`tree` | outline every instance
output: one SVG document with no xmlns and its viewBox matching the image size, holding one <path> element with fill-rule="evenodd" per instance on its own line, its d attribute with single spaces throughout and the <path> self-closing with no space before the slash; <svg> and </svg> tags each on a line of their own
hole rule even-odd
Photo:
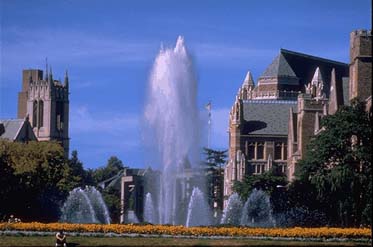
<svg viewBox="0 0 373 247">
<path fill-rule="evenodd" d="M 83 164 L 79 159 L 78 156 L 78 152 L 74 149 L 71 154 L 71 157 L 68 162 L 70 170 L 69 184 L 70 190 L 71 190 L 76 187 L 82 187 L 86 185 L 93 185 L 94 183 L 93 179 L 92 174 L 88 169 L 88 171 L 84 169 Z"/>
<path fill-rule="evenodd" d="M 96 184 L 97 184 L 118 174 L 118 172 L 119 172 L 124 169 L 124 165 L 123 165 L 122 161 L 115 156 L 111 156 L 107 162 L 106 166 L 98 168 L 97 169 L 93 171 L 93 177 Z"/>
<path fill-rule="evenodd" d="M 203 148 L 205 157 L 206 157 L 205 165 L 210 169 L 213 168 L 220 168 L 225 164 L 227 156 L 227 150 L 215 150 L 208 148 Z"/>
<path fill-rule="evenodd" d="M 324 211 L 329 218 L 331 224 L 336 224 L 344 226 L 358 226 L 363 223 L 367 224 L 371 224 L 372 215 L 371 214 L 372 205 L 371 194 L 366 192 L 371 192 L 372 188 L 372 167 L 371 162 L 372 154 L 371 129 L 372 119 L 365 110 L 365 104 L 356 100 L 351 103 L 351 106 L 343 106 L 335 114 L 323 118 L 321 122 L 322 132 L 312 139 L 308 146 L 304 159 L 300 161 L 296 173 L 297 179 L 304 183 L 314 187 L 314 189 L 317 193 L 316 198 Z"/>
<path fill-rule="evenodd" d="M 20 217 L 24 220 L 53 221 L 57 220 L 59 215 L 59 208 L 62 202 L 67 195 L 68 191 L 69 168 L 63 152 L 63 148 L 58 143 L 52 142 L 30 142 L 26 144 L 14 142 L 0 141 L 0 172 L 3 178 L 0 180 L 2 201 L 1 206 L 1 213 L 5 215 L 14 214 Z"/>
<path fill-rule="evenodd" d="M 215 150 L 207 148 L 204 148 L 205 161 L 204 162 L 205 168 L 207 175 L 207 186 L 208 202 L 211 207 L 213 206 L 213 202 L 216 201 L 222 205 L 223 191 L 223 170 L 222 166 L 226 163 L 227 153 L 226 155 L 227 150 Z"/>
<path fill-rule="evenodd" d="M 99 188 L 101 191 L 105 202 L 107 206 L 110 213 L 110 216 L 113 222 L 119 223 L 120 211 L 121 206 L 120 201 L 121 194 L 120 193 L 121 188 L 120 185 L 120 178 L 117 178 L 112 185 L 108 186 L 103 189 Z M 106 166 L 98 168 L 91 173 L 96 184 L 97 184 L 111 178 L 115 176 L 125 168 L 121 160 L 114 156 L 111 156 L 107 162 Z"/>
</svg>

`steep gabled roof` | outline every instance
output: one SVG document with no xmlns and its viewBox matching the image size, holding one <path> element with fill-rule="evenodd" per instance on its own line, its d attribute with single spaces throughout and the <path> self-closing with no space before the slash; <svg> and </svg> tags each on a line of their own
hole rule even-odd
<svg viewBox="0 0 373 247">
<path fill-rule="evenodd" d="M 0 125 L 1 123 L 4 127 L 5 132 L 0 136 L 1 139 L 7 139 L 12 141 L 16 139 L 24 123 L 24 119 L 8 119 L 6 120 L 0 120 Z"/>
<path fill-rule="evenodd" d="M 291 67 L 281 52 L 272 62 L 267 68 L 261 76 L 262 77 L 296 77 L 296 75 Z"/>
<path fill-rule="evenodd" d="M 320 73 L 323 79 L 324 83 L 324 89 L 326 89 L 326 95 L 329 96 L 329 92 L 331 76 L 331 72 L 334 67 L 336 74 L 336 80 L 339 85 L 342 81 L 342 77 L 349 77 L 349 66 L 348 64 L 332 60 L 292 51 L 284 49 L 281 49 L 280 52 L 284 57 L 289 65 L 292 69 L 300 81 L 300 85 L 305 85 L 311 82 L 317 67 L 319 67 Z"/>
<path fill-rule="evenodd" d="M 24 119 L 0 119 L 1 130 L 0 135 L 0 139 L 6 139 L 10 141 L 25 141 L 34 140 L 36 141 L 37 139 L 27 118 Z"/>
</svg>

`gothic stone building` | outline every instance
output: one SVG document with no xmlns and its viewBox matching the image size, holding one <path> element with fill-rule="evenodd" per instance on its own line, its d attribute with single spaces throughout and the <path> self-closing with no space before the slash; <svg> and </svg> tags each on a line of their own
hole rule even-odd
<svg viewBox="0 0 373 247">
<path fill-rule="evenodd" d="M 288 174 L 288 125 L 290 112 L 298 112 L 298 95 L 313 89 L 319 99 L 318 104 L 326 103 L 320 99 L 329 98 L 331 78 L 333 69 L 337 88 L 343 87 L 349 72 L 348 64 L 287 50 L 281 49 L 279 54 L 258 79 L 256 86 L 250 72 L 248 72 L 242 85 L 239 89 L 234 103 L 231 109 L 229 119 L 229 156 L 224 175 L 224 196 L 225 204 L 228 197 L 233 192 L 232 188 L 235 181 L 242 181 L 244 176 L 260 174 L 271 169 L 275 169 L 281 173 Z M 310 83 L 319 87 L 311 88 L 305 87 Z M 338 101 L 343 103 L 343 96 L 339 95 Z M 319 84 L 322 77 L 323 83 Z"/>
<path fill-rule="evenodd" d="M 288 126 L 288 178 L 290 181 L 294 179 L 294 174 L 296 167 L 297 161 L 303 158 L 307 145 L 312 137 L 320 132 L 320 119 L 327 115 L 334 114 L 341 105 L 348 105 L 352 99 L 357 98 L 362 101 L 366 101 L 367 111 L 371 113 L 372 69 L 372 37 L 371 30 L 357 30 L 350 33 L 350 53 L 349 78 L 342 77 L 342 82 L 336 75 L 336 71 L 332 69 L 331 77 L 330 94 L 328 98 L 317 95 L 317 86 L 325 84 L 325 80 L 320 74 L 317 81 L 312 81 L 307 87 L 306 92 L 298 97 L 297 107 L 298 111 L 290 111 Z"/>
<path fill-rule="evenodd" d="M 65 156 L 68 156 L 69 150 L 69 137 L 68 133 L 69 127 L 69 81 L 67 73 L 65 74 L 64 83 L 58 80 L 53 79 L 52 69 L 48 74 L 48 69 L 47 67 L 44 79 L 42 70 L 34 69 L 23 70 L 22 89 L 18 96 L 18 119 L 29 119 L 33 131 L 38 141 L 57 141 L 64 147 Z"/>
</svg>

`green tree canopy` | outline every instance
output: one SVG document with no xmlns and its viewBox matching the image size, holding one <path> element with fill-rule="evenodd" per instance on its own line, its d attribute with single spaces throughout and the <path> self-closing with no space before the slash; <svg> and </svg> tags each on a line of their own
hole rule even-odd
<svg viewBox="0 0 373 247">
<path fill-rule="evenodd" d="M 52 142 L 30 142 L 26 144 L 22 143 L 4 141 L 0 141 L 0 152 L 1 196 L 0 212 L 4 215 L 14 214 L 24 219 L 44 221 L 55 220 L 58 218 L 59 208 L 63 200 L 66 196 L 69 190 L 69 177 L 71 173 L 68 163 L 64 156 L 63 149 L 58 143 Z"/>
<path fill-rule="evenodd" d="M 93 177 L 95 182 L 98 183 L 110 178 L 118 174 L 118 172 L 119 172 L 124 169 L 124 165 L 123 165 L 122 161 L 115 156 L 113 156 L 108 159 L 106 166 L 100 167 L 94 170 L 93 173 Z"/>
<path fill-rule="evenodd" d="M 120 213 L 120 184 L 114 183 L 119 185 L 117 186 L 111 186 L 107 187 L 103 190 L 99 187 L 102 193 L 105 202 L 109 210 L 111 219 L 115 223 L 119 223 Z M 124 169 L 124 165 L 123 165 L 122 161 L 115 156 L 113 156 L 108 159 L 106 166 L 98 168 L 92 171 L 92 175 L 96 185 L 102 182 L 115 176 Z"/>
<path fill-rule="evenodd" d="M 220 168 L 225 164 L 227 156 L 227 150 L 216 150 L 208 148 L 203 148 L 203 152 L 205 156 L 205 165 L 209 168 L 215 168 L 219 167 Z"/>
<path fill-rule="evenodd" d="M 312 140 L 308 146 L 304 159 L 299 162 L 296 172 L 296 177 L 305 184 L 309 184 L 314 187 L 317 192 L 317 199 L 324 208 L 325 212 L 330 218 L 331 223 L 347 226 L 352 225 L 358 226 L 362 223 L 370 224 L 372 216 L 371 211 L 372 199 L 371 201 L 372 185 L 372 167 L 371 163 L 372 153 L 371 131 L 372 121 L 365 109 L 365 104 L 357 101 L 353 101 L 350 106 L 343 106 L 335 114 L 322 118 L 321 125 L 323 131 L 314 138 Z"/>
</svg>

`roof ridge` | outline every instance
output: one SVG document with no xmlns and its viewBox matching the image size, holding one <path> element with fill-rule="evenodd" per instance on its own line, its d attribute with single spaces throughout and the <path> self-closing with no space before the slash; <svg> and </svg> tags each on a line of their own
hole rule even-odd
<svg viewBox="0 0 373 247">
<path fill-rule="evenodd" d="M 294 55 L 296 55 L 309 58 L 312 59 L 319 60 L 331 63 L 333 63 L 346 66 L 347 65 L 349 64 L 345 63 L 334 60 L 329 59 L 316 56 L 304 53 L 293 51 L 281 48 L 280 51 L 280 53 L 286 53 Z"/>
</svg>

